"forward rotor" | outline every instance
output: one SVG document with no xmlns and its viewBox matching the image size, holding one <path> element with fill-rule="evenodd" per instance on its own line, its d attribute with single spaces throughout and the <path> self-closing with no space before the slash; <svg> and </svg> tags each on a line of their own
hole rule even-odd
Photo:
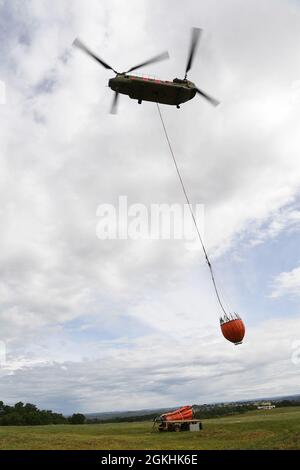
<svg viewBox="0 0 300 470">
<path fill-rule="evenodd" d="M 165 60 L 169 58 L 169 55 L 167 51 L 153 57 L 134 66 L 124 72 L 118 72 L 111 66 L 97 55 L 90 50 L 80 39 L 76 38 L 73 43 L 73 45 L 82 51 L 95 60 L 101 65 L 105 68 L 111 70 L 117 74 L 123 74 L 131 72 L 145 66 Z"/>
<path fill-rule="evenodd" d="M 106 69 L 112 70 L 116 74 L 125 74 L 133 71 L 145 66 L 165 60 L 169 58 L 169 55 L 167 51 L 155 56 L 132 67 L 125 72 L 118 72 L 111 66 L 97 55 L 88 48 L 80 39 L 76 38 L 73 43 L 73 46 L 79 49 L 97 62 Z M 116 114 L 117 112 L 119 93 L 115 91 L 115 93 L 111 107 L 110 114 Z"/>
</svg>

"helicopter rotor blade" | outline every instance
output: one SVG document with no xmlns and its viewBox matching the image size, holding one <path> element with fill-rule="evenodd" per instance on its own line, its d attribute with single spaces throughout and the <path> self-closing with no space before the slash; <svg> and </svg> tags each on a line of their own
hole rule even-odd
<svg viewBox="0 0 300 470">
<path fill-rule="evenodd" d="M 77 38 L 76 38 L 73 43 L 73 47 L 74 46 L 81 50 L 91 57 L 103 66 L 104 68 L 112 70 L 113 72 L 117 73 L 117 71 L 115 70 L 108 64 L 101 59 L 90 50 Z"/>
<path fill-rule="evenodd" d="M 195 52 L 200 38 L 201 32 L 202 34 L 202 29 L 198 28 L 193 28 L 192 31 L 192 36 L 191 41 L 188 58 L 185 74 L 185 79 L 187 76 L 187 74 L 190 69 L 191 69 Z"/>
<path fill-rule="evenodd" d="M 220 103 L 219 101 L 207 94 L 198 88 L 196 88 L 196 92 L 199 94 L 208 101 L 214 106 L 218 106 Z"/>
<path fill-rule="evenodd" d="M 131 68 L 124 73 L 128 73 L 140 68 L 144 66 L 164 60 L 168 59 L 169 57 L 169 53 L 166 51 L 154 57 Z"/>
<path fill-rule="evenodd" d="M 112 103 L 110 111 L 110 114 L 117 114 L 118 102 L 119 94 L 120 93 L 116 92 L 115 93 Z"/>
</svg>

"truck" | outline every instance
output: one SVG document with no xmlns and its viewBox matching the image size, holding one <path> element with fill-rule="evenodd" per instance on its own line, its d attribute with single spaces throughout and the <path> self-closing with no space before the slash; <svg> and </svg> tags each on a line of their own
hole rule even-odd
<svg viewBox="0 0 300 470">
<path fill-rule="evenodd" d="M 198 431 L 202 429 L 202 425 L 201 420 L 195 418 L 195 411 L 192 406 L 187 405 L 180 408 L 163 414 L 159 416 L 154 419 L 153 428 L 161 432 L 167 431 L 169 432 L 192 431 Z"/>
</svg>

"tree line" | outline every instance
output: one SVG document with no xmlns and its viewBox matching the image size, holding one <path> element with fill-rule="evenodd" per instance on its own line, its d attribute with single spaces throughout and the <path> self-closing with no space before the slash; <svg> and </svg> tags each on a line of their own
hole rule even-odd
<svg viewBox="0 0 300 470">
<path fill-rule="evenodd" d="M 76 413 L 69 417 L 66 417 L 59 413 L 53 412 L 50 410 L 39 410 L 35 404 L 19 402 L 12 406 L 6 405 L 0 400 L 0 426 L 37 425 L 47 425 L 70 424 L 84 424 L 86 420 L 85 415 L 78 413 Z"/>
</svg>

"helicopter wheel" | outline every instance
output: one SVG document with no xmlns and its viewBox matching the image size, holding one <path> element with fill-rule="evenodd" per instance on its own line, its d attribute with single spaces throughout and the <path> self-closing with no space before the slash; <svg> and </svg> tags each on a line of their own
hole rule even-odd
<svg viewBox="0 0 300 470">
<path fill-rule="evenodd" d="M 180 105 L 176 105 L 177 109 L 180 109 Z"/>
<path fill-rule="evenodd" d="M 142 104 L 142 100 L 138 100 L 138 104 Z"/>
</svg>

